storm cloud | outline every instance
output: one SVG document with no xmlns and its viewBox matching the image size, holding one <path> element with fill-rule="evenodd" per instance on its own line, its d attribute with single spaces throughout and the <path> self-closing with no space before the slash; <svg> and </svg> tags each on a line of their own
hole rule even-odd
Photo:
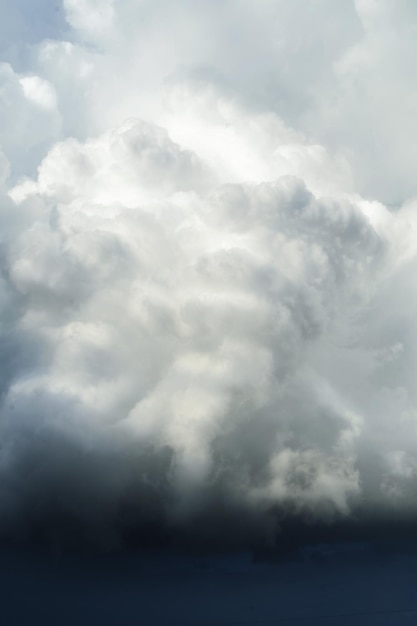
<svg viewBox="0 0 417 626">
<path fill-rule="evenodd" d="M 285 538 L 348 532 L 369 534 L 370 525 L 412 524 L 417 471 L 416 352 L 417 347 L 415 121 L 415 3 L 363 0 L 199 2 L 65 0 L 54 13 L 41 3 L 35 21 L 28 3 L 2 8 L 9 29 L 0 70 L 0 271 L 0 530 L 18 537 L 35 532 L 58 544 L 75 535 L 97 545 L 118 545 L 131 536 L 136 541 L 210 542 L 214 545 L 273 545 Z"/>
</svg>

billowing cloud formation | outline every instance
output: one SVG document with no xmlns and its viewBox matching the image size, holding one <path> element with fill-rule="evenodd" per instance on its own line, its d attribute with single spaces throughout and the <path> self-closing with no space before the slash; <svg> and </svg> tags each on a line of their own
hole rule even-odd
<svg viewBox="0 0 417 626">
<path fill-rule="evenodd" d="M 21 45 L 22 55 L 5 48 L 0 74 L 1 296 L 0 524 L 4 529 L 43 524 L 45 519 L 66 519 L 108 542 L 127 528 L 158 528 L 223 541 L 272 541 L 285 517 L 327 523 L 343 520 L 410 519 L 417 468 L 417 427 L 415 401 L 416 230 L 413 162 L 412 63 L 402 63 L 414 45 L 412 2 L 326 1 L 309 6 L 299 1 L 201 3 L 93 0 L 65 0 L 60 8 L 68 23 L 51 20 L 45 32 L 33 30 Z M 15 33 L 27 33 L 29 9 L 22 2 Z M 396 112 L 386 104 L 398 97 Z"/>
</svg>

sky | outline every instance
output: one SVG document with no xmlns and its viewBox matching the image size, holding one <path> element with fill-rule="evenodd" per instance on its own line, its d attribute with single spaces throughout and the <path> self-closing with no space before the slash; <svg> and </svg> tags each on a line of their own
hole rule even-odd
<svg viewBox="0 0 417 626">
<path fill-rule="evenodd" d="M 45 546 L 52 551 L 121 552 L 146 546 L 184 551 L 240 551 L 282 559 L 317 545 L 356 542 L 379 547 L 415 540 L 417 457 L 417 179 L 416 2 L 410 0 L 65 0 L 0 0 L 0 540 L 17 545 Z"/>
</svg>

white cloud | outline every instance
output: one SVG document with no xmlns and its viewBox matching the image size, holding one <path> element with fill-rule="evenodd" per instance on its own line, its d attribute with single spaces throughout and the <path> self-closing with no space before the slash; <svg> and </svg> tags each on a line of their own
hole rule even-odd
<svg viewBox="0 0 417 626">
<path fill-rule="evenodd" d="M 90 39 L 94 40 L 99 39 L 109 31 L 113 25 L 114 15 L 114 0 L 64 0 L 63 4 L 64 6 L 68 22 L 74 29 L 78 30 Z"/>
</svg>

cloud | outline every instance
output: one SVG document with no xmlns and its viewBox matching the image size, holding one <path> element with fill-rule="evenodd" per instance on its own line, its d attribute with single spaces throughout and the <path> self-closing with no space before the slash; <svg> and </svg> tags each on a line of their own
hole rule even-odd
<svg viewBox="0 0 417 626">
<path fill-rule="evenodd" d="M 36 172 L 36 167 L 47 150 L 56 140 L 60 133 L 60 117 L 56 105 L 56 98 L 54 88 L 50 83 L 36 75 L 18 75 L 9 64 L 3 62 L 0 66 L 0 107 L 2 122 L 0 133 L 0 142 L 2 150 L 6 157 L 12 164 L 10 174 L 15 178 L 19 176 Z"/>
<path fill-rule="evenodd" d="M 416 468 L 414 363 L 416 300 L 413 288 L 416 248 L 412 167 L 392 166 L 399 154 L 406 163 L 411 149 L 401 132 L 409 117 L 404 113 L 396 126 L 390 111 L 376 111 L 376 94 L 393 94 L 389 86 L 406 48 L 396 43 L 413 8 L 406 3 L 320 3 L 304 12 L 300 3 L 202 3 L 198 11 L 184 0 L 173 10 L 170 3 L 64 1 L 68 40 L 57 30 L 54 39 L 33 39 L 25 70 L 3 63 L 0 108 L 1 182 L 0 310 L 1 314 L 0 525 L 6 532 L 41 528 L 47 536 L 66 534 L 67 525 L 93 541 L 115 542 L 133 532 L 143 538 L 163 532 L 183 539 L 232 544 L 272 542 L 291 519 L 323 525 L 409 518 Z M 382 67 L 388 51 L 387 20 L 394 23 L 392 66 Z M 371 131 L 385 147 L 373 161 Z M 399 90 L 411 89 L 408 69 L 398 79 Z M 394 211 L 384 203 L 394 197 L 405 203 Z M 361 125 L 369 114 L 373 130 Z"/>
</svg>

